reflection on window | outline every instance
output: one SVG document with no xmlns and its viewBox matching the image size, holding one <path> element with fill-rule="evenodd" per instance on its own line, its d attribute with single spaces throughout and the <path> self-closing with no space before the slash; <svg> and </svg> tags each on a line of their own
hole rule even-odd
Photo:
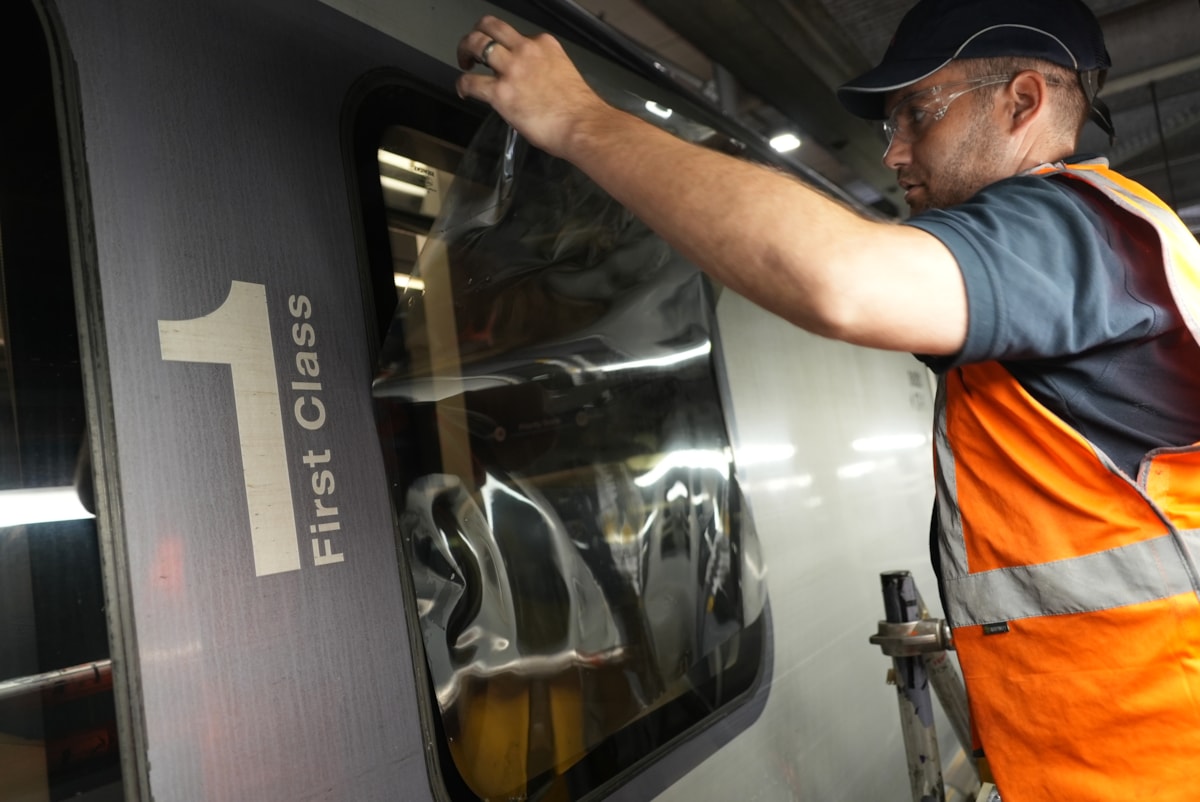
<svg viewBox="0 0 1200 802">
<path fill-rule="evenodd" d="M 375 385 L 380 434 L 392 479 L 444 752 L 443 774 L 454 798 L 466 791 L 487 799 L 580 798 L 747 693 L 761 668 L 764 592 L 756 541 L 731 464 L 731 452 L 713 373 L 713 314 L 706 286 L 699 273 L 572 167 L 525 147 L 500 123 L 489 123 L 465 154 L 409 129 L 389 129 L 378 154 L 399 303 L 383 349 Z"/>
<path fill-rule="evenodd" d="M 0 515 L 0 759 L 0 802 L 75 798 L 117 798 L 122 792 L 96 527 L 91 517 L 91 472 L 52 87 L 43 31 L 30 3 L 6 3 L 0 14 L 0 55 L 6 100 L 16 112 L 6 121 L 0 151 L 0 243 Z"/>
</svg>

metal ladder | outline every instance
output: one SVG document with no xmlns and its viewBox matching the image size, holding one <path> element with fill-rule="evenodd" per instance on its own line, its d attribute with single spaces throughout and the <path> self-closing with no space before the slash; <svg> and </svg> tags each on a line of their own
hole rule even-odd
<svg viewBox="0 0 1200 802">
<path fill-rule="evenodd" d="M 913 802 L 947 802 L 933 714 L 932 687 L 966 755 L 970 757 L 973 752 L 965 685 L 947 651 L 954 649 L 950 627 L 946 621 L 930 617 L 909 571 L 893 571 L 880 574 L 886 619 L 879 622 L 878 631 L 868 639 L 893 660 L 887 681 L 896 688 Z M 973 798 L 977 802 L 1000 802 L 1000 796 L 992 782 L 981 782 Z"/>
</svg>

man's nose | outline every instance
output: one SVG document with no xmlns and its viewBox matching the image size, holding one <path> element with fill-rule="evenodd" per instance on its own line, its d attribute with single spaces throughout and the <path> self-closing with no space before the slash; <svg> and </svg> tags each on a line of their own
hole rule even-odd
<svg viewBox="0 0 1200 802">
<path fill-rule="evenodd" d="M 894 170 L 911 162 L 911 151 L 908 143 L 897 137 L 893 137 L 886 147 L 882 157 L 883 163 L 890 169 Z"/>
</svg>

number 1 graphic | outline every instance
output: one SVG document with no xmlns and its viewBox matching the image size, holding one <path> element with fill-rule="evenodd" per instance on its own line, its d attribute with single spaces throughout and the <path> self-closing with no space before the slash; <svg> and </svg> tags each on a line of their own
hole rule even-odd
<svg viewBox="0 0 1200 802">
<path fill-rule="evenodd" d="M 220 307 L 203 317 L 181 321 L 158 320 L 162 360 L 223 364 L 230 365 L 256 577 L 301 569 L 277 382 L 277 372 L 271 337 L 265 288 L 262 284 L 233 281 L 229 294 Z"/>
</svg>

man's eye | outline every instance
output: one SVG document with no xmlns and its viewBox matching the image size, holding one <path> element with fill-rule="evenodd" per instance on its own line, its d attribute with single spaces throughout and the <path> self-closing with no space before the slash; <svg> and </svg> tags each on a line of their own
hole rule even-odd
<svg viewBox="0 0 1200 802">
<path fill-rule="evenodd" d="M 908 116 L 913 127 L 918 127 L 924 122 L 928 115 L 928 111 L 926 109 L 918 107 L 913 107 L 908 110 Z"/>
</svg>

